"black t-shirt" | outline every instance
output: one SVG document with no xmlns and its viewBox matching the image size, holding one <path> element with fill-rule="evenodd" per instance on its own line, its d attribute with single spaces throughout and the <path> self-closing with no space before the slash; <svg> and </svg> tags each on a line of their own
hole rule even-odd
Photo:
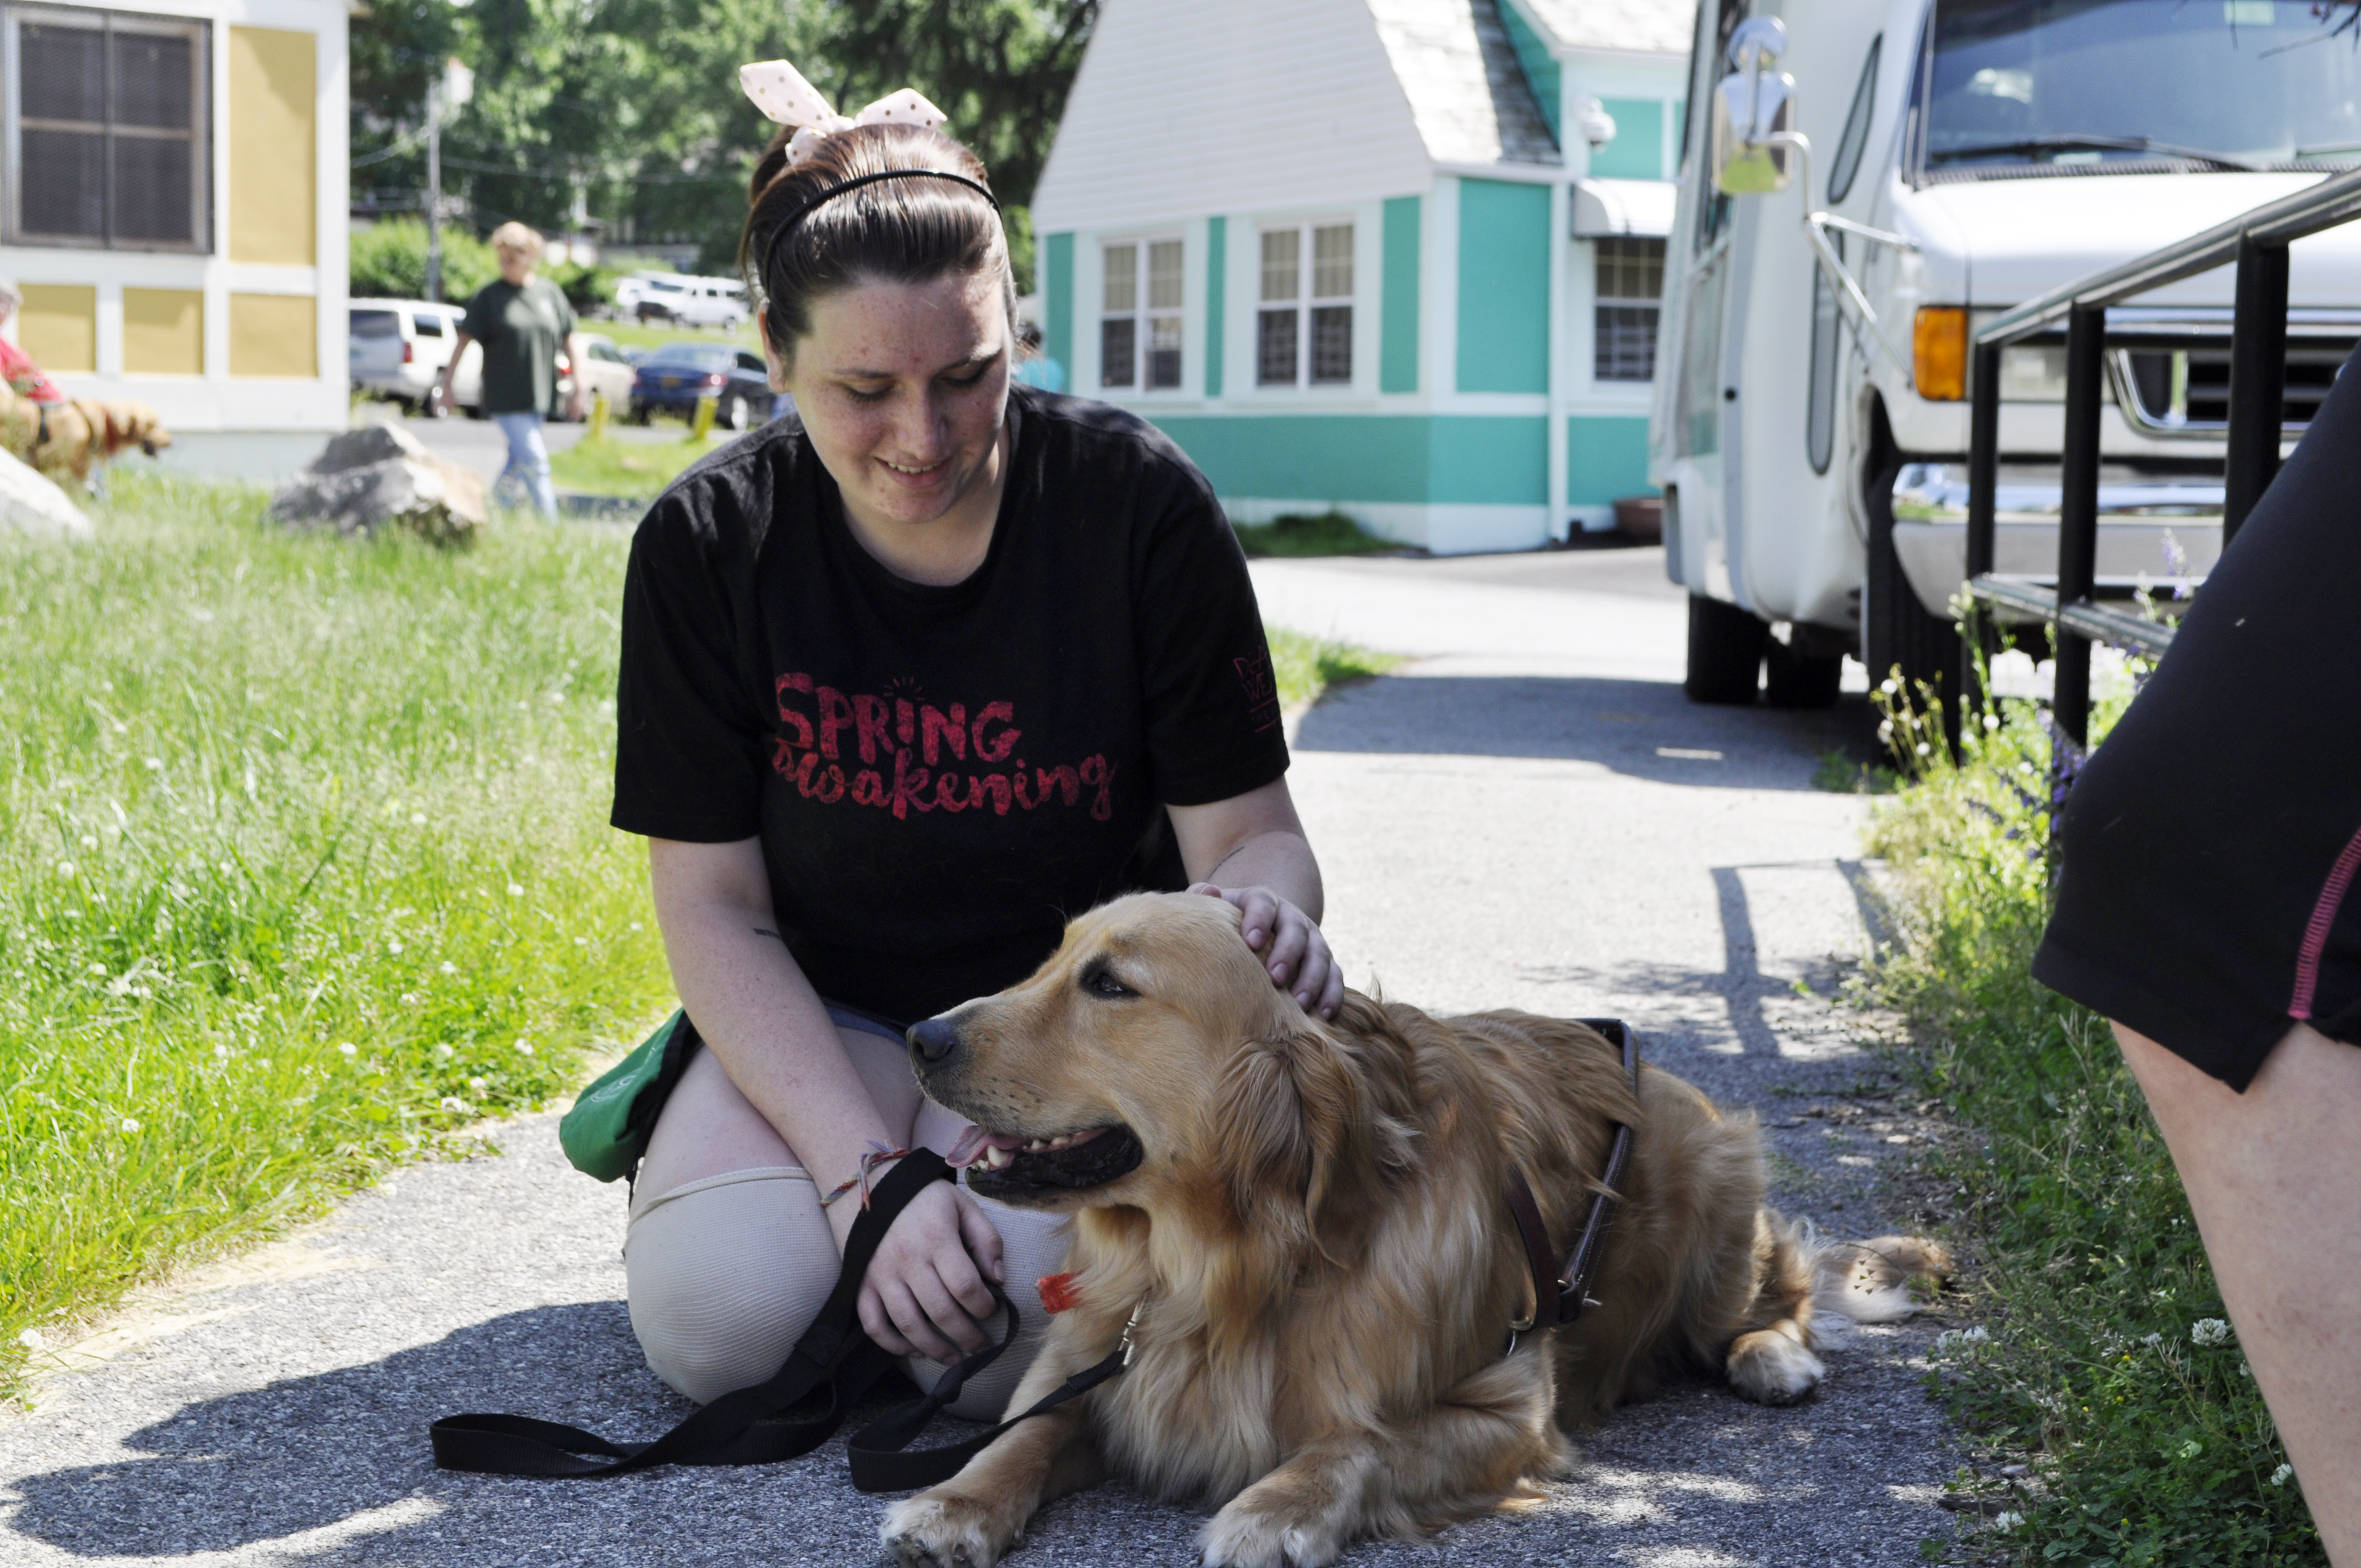
<svg viewBox="0 0 2361 1568">
<path fill-rule="evenodd" d="M 1221 801 L 1273 782 L 1288 766 L 1276 685 L 1243 554 L 1202 476 L 1154 428 L 1122 410 L 1012 386 L 1012 462 L 985 562 L 959 585 L 929 587 L 894 576 L 849 532 L 838 489 L 792 416 L 697 464 L 657 500 L 634 536 L 623 603 L 614 827 L 637 834 L 702 843 L 761 837 L 775 910 L 791 950 L 821 994 L 899 1021 L 919 1018 L 1022 980 L 1055 948 L 1066 919 L 1116 894 L 1187 884 L 1163 806 Z"/>
</svg>

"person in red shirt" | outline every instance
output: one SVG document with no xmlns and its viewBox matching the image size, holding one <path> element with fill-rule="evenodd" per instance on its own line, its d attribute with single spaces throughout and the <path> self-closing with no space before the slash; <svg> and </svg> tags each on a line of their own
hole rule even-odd
<svg viewBox="0 0 2361 1568">
<path fill-rule="evenodd" d="M 38 403 L 59 404 L 67 400 L 65 396 L 29 356 L 5 336 L 0 336 L 0 379 L 12 393 Z M 21 304 L 21 292 L 13 281 L 0 278 L 0 330 L 4 330 Z"/>
</svg>

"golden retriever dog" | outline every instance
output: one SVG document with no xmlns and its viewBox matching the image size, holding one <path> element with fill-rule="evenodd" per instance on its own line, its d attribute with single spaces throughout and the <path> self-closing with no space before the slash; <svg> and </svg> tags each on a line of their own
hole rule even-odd
<svg viewBox="0 0 2361 1568">
<path fill-rule="evenodd" d="M 156 411 L 143 402 L 78 400 L 44 406 L 0 387 L 0 447 L 60 484 L 67 476 L 85 486 L 95 465 L 135 447 L 152 456 L 173 442 Z"/>
<path fill-rule="evenodd" d="M 1723 1117 L 1698 1090 L 1662 1069 L 1647 1069 L 1636 1101 L 1615 1048 L 1583 1025 L 1507 1011 L 1445 1019 L 1354 992 L 1325 1024 L 1271 986 L 1228 904 L 1204 895 L 1132 895 L 1073 921 L 1059 951 L 1028 981 L 913 1028 L 912 1057 L 927 1095 L 989 1130 L 969 1180 L 978 1193 L 1075 1217 L 1060 1310 L 1009 1409 L 1021 1411 L 1131 1337 L 1127 1371 L 999 1438 L 950 1480 L 894 1506 L 881 1534 L 902 1564 L 991 1568 L 1044 1501 L 1116 1475 L 1159 1497 L 1219 1508 L 1201 1537 L 1204 1563 L 1227 1568 L 1319 1568 L 1362 1537 L 1414 1538 L 1520 1497 L 1567 1464 L 1564 1428 L 1582 1428 L 1677 1371 L 1719 1372 L 1744 1396 L 1775 1405 L 1805 1398 L 1824 1376 L 1815 1350 L 1814 1297 L 1863 1320 L 1907 1316 L 1906 1276 L 1945 1268 L 1938 1248 L 1908 1238 L 1824 1250 L 1763 1206 L 1764 1168 L 1753 1117 Z M 1512 1165 L 1529 1179 L 1560 1262 L 1584 1223 L 1618 1121 L 1636 1135 L 1587 1310 L 1566 1327 L 1510 1336 L 1535 1292 L 1506 1195 Z"/>
</svg>

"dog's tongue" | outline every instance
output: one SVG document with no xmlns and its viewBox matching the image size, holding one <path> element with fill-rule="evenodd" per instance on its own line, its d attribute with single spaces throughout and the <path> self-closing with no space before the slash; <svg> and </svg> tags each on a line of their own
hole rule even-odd
<svg viewBox="0 0 2361 1568">
<path fill-rule="evenodd" d="M 1013 1135 L 990 1133 L 980 1126 L 971 1125 L 955 1143 L 945 1157 L 946 1163 L 954 1168 L 961 1168 L 971 1165 L 982 1157 L 986 1148 L 995 1146 L 1005 1149 L 1016 1149 L 1024 1140 Z"/>
</svg>

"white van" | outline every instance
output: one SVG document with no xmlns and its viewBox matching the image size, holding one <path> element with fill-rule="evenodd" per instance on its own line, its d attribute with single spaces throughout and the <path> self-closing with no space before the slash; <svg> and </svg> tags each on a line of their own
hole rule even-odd
<svg viewBox="0 0 2361 1568">
<path fill-rule="evenodd" d="M 675 274 L 644 273 L 630 276 L 616 290 L 616 308 L 641 320 L 664 320 L 689 325 L 716 325 L 730 331 L 744 323 L 750 313 L 743 284 L 734 280 Z"/>
<path fill-rule="evenodd" d="M 1873 678 L 1934 679 L 1959 668 L 1949 603 L 1964 581 L 1970 325 L 2059 286 L 2199 231 L 2361 161 L 2361 53 L 2334 32 L 2344 10 L 2279 0 L 1707 0 L 1698 12 L 1678 206 L 1668 253 L 1651 433 L 1651 477 L 1664 488 L 1668 576 L 1691 592 L 1687 690 L 1693 700 L 1815 707 L 1835 701 L 1845 653 L 1862 657 Z M 2109 350 L 2098 565 L 2103 592 L 2203 574 L 2219 550 L 2232 273 L 2224 268 L 2111 312 L 2110 333 L 2140 335 Z M 2002 361 L 1997 571 L 2054 572 L 2064 368 L 2062 337 L 2010 347 Z M 2361 334 L 2361 225 L 2302 240 L 2292 248 L 2287 411 L 2290 437 L 2308 419 Z"/>
</svg>

